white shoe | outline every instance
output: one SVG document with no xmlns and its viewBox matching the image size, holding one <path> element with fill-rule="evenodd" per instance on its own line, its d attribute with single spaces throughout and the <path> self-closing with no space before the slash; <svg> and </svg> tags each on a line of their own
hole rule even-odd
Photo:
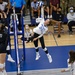
<svg viewBox="0 0 75 75">
<path fill-rule="evenodd" d="M 3 73 L 5 75 L 7 75 L 6 70 L 4 68 Z"/>
<path fill-rule="evenodd" d="M 10 55 L 8 55 L 8 59 L 7 60 L 14 63 L 15 62 Z"/>
<path fill-rule="evenodd" d="M 40 56 L 39 54 L 36 54 L 36 59 L 34 60 L 39 60 Z"/>
<path fill-rule="evenodd" d="M 48 55 L 49 64 L 50 63 L 52 63 L 52 59 L 51 55 Z"/>
</svg>

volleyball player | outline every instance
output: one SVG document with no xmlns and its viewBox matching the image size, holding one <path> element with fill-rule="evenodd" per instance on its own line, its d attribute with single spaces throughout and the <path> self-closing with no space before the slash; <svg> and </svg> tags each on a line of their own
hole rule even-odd
<svg viewBox="0 0 75 75">
<path fill-rule="evenodd" d="M 8 34 L 5 32 L 4 31 L 5 26 L 4 25 L 2 22 L 4 21 L 1 19 L 0 24 L 0 75 L 7 75 L 6 71 L 5 70 L 5 65 L 6 53 L 7 53 L 6 49 L 8 41 Z M 2 13 L 0 13 L 0 17 L 2 18 Z"/>
<path fill-rule="evenodd" d="M 48 18 L 45 22 L 43 18 L 42 20 L 37 27 L 33 29 L 33 33 L 34 31 L 32 38 L 30 39 L 34 42 L 36 53 L 36 59 L 34 60 L 38 60 L 40 57 L 38 45 L 38 38 L 40 41 L 41 45 L 47 56 L 50 63 L 52 62 L 52 58 L 48 51 L 49 50 L 45 47 L 43 35 L 44 35 L 44 32 L 45 34 L 48 29 L 47 24 L 49 24 L 50 20 Z M 29 42 L 28 40 L 27 42 Z"/>
<path fill-rule="evenodd" d="M 70 50 L 69 53 L 69 58 L 67 62 L 68 62 L 68 68 L 65 69 L 60 72 L 63 72 L 72 71 L 72 75 L 75 75 L 75 51 L 74 50 Z"/>
<path fill-rule="evenodd" d="M 7 33 L 8 33 L 8 25 L 6 13 L 4 11 L 0 11 L 0 19 L 2 23 L 4 23 L 5 28 L 2 30 Z M 7 54 L 8 56 L 7 60 L 10 62 L 15 62 L 11 56 L 9 45 L 8 44 L 6 51 L 7 49 Z M 7 28 L 6 29 L 6 27 L 7 27 Z"/>
</svg>

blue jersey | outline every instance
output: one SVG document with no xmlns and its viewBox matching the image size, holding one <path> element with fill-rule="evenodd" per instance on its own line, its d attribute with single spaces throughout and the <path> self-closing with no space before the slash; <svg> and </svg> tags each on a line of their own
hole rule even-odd
<svg viewBox="0 0 75 75">
<path fill-rule="evenodd" d="M 27 3 L 26 2 L 25 0 L 10 0 L 11 6 L 16 6 L 14 7 L 20 8 Z"/>
</svg>

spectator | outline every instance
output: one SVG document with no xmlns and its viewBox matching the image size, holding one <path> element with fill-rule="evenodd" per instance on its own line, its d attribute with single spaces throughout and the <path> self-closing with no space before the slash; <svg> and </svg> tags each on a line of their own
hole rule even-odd
<svg viewBox="0 0 75 75">
<path fill-rule="evenodd" d="M 37 0 L 33 0 L 31 3 L 31 14 L 32 18 L 37 17 L 35 18 L 40 17 L 40 8 L 39 4 Z"/>
<path fill-rule="evenodd" d="M 64 15 L 62 13 L 62 8 L 60 6 L 57 10 L 56 16 L 55 14 L 53 21 L 54 20 L 52 23 L 55 25 L 57 25 L 58 29 L 58 37 L 61 37 L 60 33 L 61 31 L 62 24 L 64 17 Z M 57 21 L 58 21 L 58 23 L 54 22 Z"/>
<path fill-rule="evenodd" d="M 25 41 L 29 40 L 32 35 L 33 31 L 32 33 L 32 29 L 30 29 L 29 25 L 25 25 L 24 37 L 24 41 Z M 21 40 L 23 40 L 23 37 L 21 37 Z"/>
<path fill-rule="evenodd" d="M 50 0 L 50 14 L 51 14 L 53 19 L 55 19 L 55 16 L 57 12 L 57 10 L 59 7 L 59 0 Z"/>
<path fill-rule="evenodd" d="M 57 12 L 55 18 L 56 20 L 62 22 L 64 17 L 64 15 L 62 13 L 62 8 L 60 6 L 57 10 Z"/>
<path fill-rule="evenodd" d="M 69 9 L 69 13 L 67 15 L 68 22 L 69 34 L 72 34 L 73 30 L 72 32 L 72 26 L 75 26 L 75 16 L 74 7 L 70 7 Z"/>
<path fill-rule="evenodd" d="M 0 10 L 2 13 L 5 12 L 8 18 L 9 15 L 8 12 L 9 14 L 9 2 L 1 0 L 0 1 Z"/>
<path fill-rule="evenodd" d="M 58 24 L 54 24 L 58 27 L 59 30 L 60 28 L 60 32 L 63 27 L 62 24 L 63 23 L 64 15 L 62 13 L 62 8 L 60 6 L 57 10 L 57 12 L 55 16 L 55 20 L 60 22 L 60 27 Z M 60 36 L 61 35 L 57 36 L 60 37 Z"/>
<path fill-rule="evenodd" d="M 26 1 L 24 0 L 13 0 L 15 1 L 11 0 L 10 1 L 10 6 L 12 6 L 11 10 L 12 8 L 13 10 L 13 6 L 15 6 L 15 13 L 18 13 L 18 18 L 19 22 L 18 29 L 21 30 L 22 30 L 21 19 L 20 21 L 21 17 L 21 13 L 22 15 L 25 7 Z M 12 11 L 11 12 L 12 14 Z"/>
<path fill-rule="evenodd" d="M 0 1 L 0 11 L 3 12 L 4 12 L 6 7 L 8 3 L 1 0 Z"/>
</svg>

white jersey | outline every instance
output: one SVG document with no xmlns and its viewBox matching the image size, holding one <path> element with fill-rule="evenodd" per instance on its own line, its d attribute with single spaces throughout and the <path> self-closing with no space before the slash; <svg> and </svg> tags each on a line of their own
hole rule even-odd
<svg viewBox="0 0 75 75">
<path fill-rule="evenodd" d="M 0 10 L 4 11 L 6 6 L 8 3 L 6 2 L 2 2 L 4 3 L 0 4 Z"/>
<path fill-rule="evenodd" d="M 67 61 L 68 67 L 68 68 L 64 70 L 66 71 L 72 71 L 73 73 L 73 75 L 75 75 L 75 62 L 74 62 L 70 64 L 69 63 L 69 58 Z"/>
<path fill-rule="evenodd" d="M 48 27 L 44 25 L 44 20 L 42 20 L 39 24 L 38 26 L 33 29 L 33 32 L 39 34 L 39 35 L 44 34 L 45 34 L 48 29 Z"/>
</svg>

